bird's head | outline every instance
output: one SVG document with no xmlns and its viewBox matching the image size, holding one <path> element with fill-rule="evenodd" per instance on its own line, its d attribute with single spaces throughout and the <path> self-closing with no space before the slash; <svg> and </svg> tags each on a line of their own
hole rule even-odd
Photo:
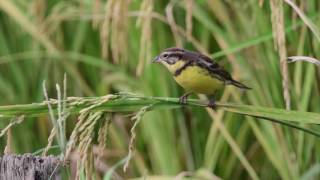
<svg viewBox="0 0 320 180">
<path fill-rule="evenodd" d="M 183 60 L 184 55 L 186 51 L 184 49 L 178 48 L 168 48 L 161 52 L 158 56 L 154 58 L 153 62 L 156 63 L 160 63 L 164 65 L 171 73 L 173 73 L 187 62 Z"/>
</svg>

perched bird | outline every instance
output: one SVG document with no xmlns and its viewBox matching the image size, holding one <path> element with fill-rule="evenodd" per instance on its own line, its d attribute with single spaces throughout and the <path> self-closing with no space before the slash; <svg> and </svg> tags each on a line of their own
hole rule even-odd
<svg viewBox="0 0 320 180">
<path fill-rule="evenodd" d="M 160 63 L 164 65 L 170 72 L 174 77 L 175 81 L 187 91 L 187 93 L 180 97 L 180 103 L 186 104 L 188 96 L 192 93 L 197 93 L 209 95 L 213 95 L 215 91 L 221 88 L 225 85 L 233 85 L 239 88 L 244 89 L 252 89 L 245 85 L 233 79 L 230 74 L 217 63 L 210 58 L 200 53 L 194 52 L 179 48 L 168 48 L 161 52 L 154 60 L 155 63 Z M 213 98 L 208 105 L 208 106 L 215 109 L 215 104 Z"/>
</svg>

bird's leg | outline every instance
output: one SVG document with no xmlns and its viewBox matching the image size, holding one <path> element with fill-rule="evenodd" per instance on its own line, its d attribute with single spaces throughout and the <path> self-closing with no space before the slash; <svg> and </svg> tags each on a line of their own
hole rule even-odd
<svg viewBox="0 0 320 180">
<path fill-rule="evenodd" d="M 179 103 L 184 105 L 187 104 L 187 100 L 188 96 L 192 93 L 190 92 L 185 93 L 183 96 L 182 95 L 179 99 Z"/>
<path fill-rule="evenodd" d="M 210 98 L 208 105 L 207 106 L 212 109 L 215 110 L 216 110 L 217 106 L 215 102 L 216 102 L 214 98 L 212 98 L 211 100 Z"/>
</svg>

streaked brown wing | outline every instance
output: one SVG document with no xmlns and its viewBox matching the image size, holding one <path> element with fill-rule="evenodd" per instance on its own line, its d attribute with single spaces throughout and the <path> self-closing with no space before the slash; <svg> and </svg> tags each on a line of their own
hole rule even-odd
<svg viewBox="0 0 320 180">
<path fill-rule="evenodd" d="M 206 56 L 199 53 L 197 53 L 198 58 L 197 59 L 196 64 L 202 67 L 203 68 L 207 69 L 209 73 L 210 74 L 216 78 L 222 81 L 226 82 L 231 81 L 233 80 L 230 74 L 222 67 L 217 63 L 215 62 L 210 58 Z"/>
<path fill-rule="evenodd" d="M 186 51 L 185 51 L 181 60 L 187 61 L 184 66 L 177 70 L 175 74 L 175 76 L 177 76 L 184 70 L 188 67 L 191 66 L 198 66 L 204 69 L 206 69 L 209 74 L 213 77 L 220 80 L 226 84 L 231 84 L 239 88 L 246 89 L 251 89 L 251 88 L 239 82 L 234 80 L 228 71 L 227 71 L 221 66 L 213 60 L 207 56 L 204 55 L 196 52 Z"/>
</svg>

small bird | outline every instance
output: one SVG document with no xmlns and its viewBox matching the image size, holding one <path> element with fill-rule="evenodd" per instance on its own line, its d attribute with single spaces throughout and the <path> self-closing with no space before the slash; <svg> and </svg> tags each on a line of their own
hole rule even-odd
<svg viewBox="0 0 320 180">
<path fill-rule="evenodd" d="M 213 95 L 215 91 L 221 88 L 225 85 L 233 85 L 239 88 L 244 89 L 252 89 L 245 85 L 233 79 L 229 73 L 222 67 L 212 59 L 200 53 L 190 51 L 183 49 L 174 47 L 163 50 L 158 56 L 154 58 L 154 62 L 163 64 L 170 72 L 174 77 L 175 81 L 187 91 L 184 95 L 179 98 L 181 104 L 186 104 L 188 96 L 192 93 L 197 93 L 209 95 Z M 211 99 L 208 106 L 214 109 L 216 107 L 214 99 Z"/>
</svg>

